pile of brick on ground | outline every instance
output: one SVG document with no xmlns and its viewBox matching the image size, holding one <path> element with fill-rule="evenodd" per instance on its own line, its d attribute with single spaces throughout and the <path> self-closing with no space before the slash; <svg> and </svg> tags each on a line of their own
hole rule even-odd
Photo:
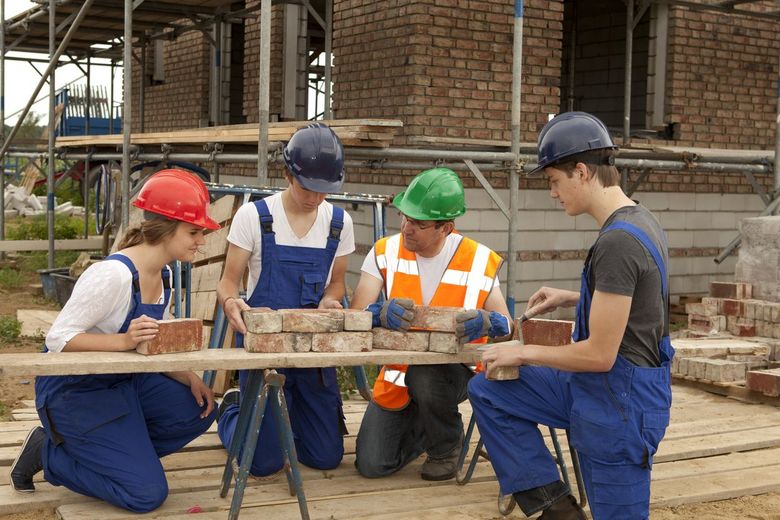
<svg viewBox="0 0 780 520">
<path fill-rule="evenodd" d="M 437 307 L 415 306 L 415 318 L 412 323 L 413 331 L 399 332 L 378 327 L 372 329 L 372 314 L 366 311 L 335 309 L 290 309 L 274 310 L 267 308 L 254 308 L 243 313 L 248 332 L 244 339 L 244 348 L 250 352 L 277 353 L 306 352 L 365 352 L 377 349 L 450 353 L 457 353 L 462 348 L 455 336 L 455 315 L 464 309 L 451 307 Z"/>
<path fill-rule="evenodd" d="M 701 303 L 687 303 L 689 338 L 672 340 L 677 353 L 672 365 L 672 372 L 675 377 L 711 383 L 746 385 L 749 389 L 772 396 L 780 396 L 780 369 L 774 368 L 780 355 L 780 303 L 753 299 L 751 283 L 712 282 L 710 286 L 710 296 L 703 298 Z"/>
</svg>

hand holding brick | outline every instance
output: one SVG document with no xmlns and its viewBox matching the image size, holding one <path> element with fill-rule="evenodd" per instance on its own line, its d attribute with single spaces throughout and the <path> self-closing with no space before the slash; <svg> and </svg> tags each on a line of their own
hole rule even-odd
<svg viewBox="0 0 780 520">
<path fill-rule="evenodd" d="M 166 353 L 187 352 L 201 350 L 202 346 L 202 320 L 190 318 L 163 320 L 158 321 L 159 329 L 158 335 L 152 340 L 143 342 L 137 345 L 136 350 L 139 353 L 145 355 L 153 355 Z"/>
</svg>

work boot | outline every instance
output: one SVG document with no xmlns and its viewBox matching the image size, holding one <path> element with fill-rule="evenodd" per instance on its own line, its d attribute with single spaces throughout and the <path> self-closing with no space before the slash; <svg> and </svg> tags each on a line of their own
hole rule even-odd
<svg viewBox="0 0 780 520">
<path fill-rule="evenodd" d="M 42 458 L 42 449 L 46 434 L 44 430 L 41 426 L 37 426 L 29 432 L 22 446 L 19 454 L 11 467 L 10 478 L 11 486 L 15 491 L 23 493 L 31 493 L 35 491 L 33 480 L 34 475 L 43 469 Z"/>
<path fill-rule="evenodd" d="M 452 479 L 456 476 L 457 468 L 457 464 L 460 452 L 460 448 L 456 448 L 447 455 L 439 457 L 428 456 L 422 467 L 421 479 L 431 481 L 440 481 Z"/>
<path fill-rule="evenodd" d="M 551 506 L 544 510 L 538 520 L 586 520 L 587 518 L 583 510 L 572 495 L 566 495 L 555 501 Z"/>
<path fill-rule="evenodd" d="M 218 407 L 216 420 L 218 421 L 228 407 L 233 404 L 238 405 L 240 401 L 240 390 L 237 388 L 233 388 L 226 391 L 221 402 Z"/>
</svg>

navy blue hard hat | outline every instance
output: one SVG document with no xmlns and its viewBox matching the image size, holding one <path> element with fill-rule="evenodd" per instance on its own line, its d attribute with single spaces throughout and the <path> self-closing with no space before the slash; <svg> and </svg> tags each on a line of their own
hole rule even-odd
<svg viewBox="0 0 780 520">
<path fill-rule="evenodd" d="M 327 126 L 320 123 L 314 123 L 296 131 L 284 148 L 283 153 L 284 161 L 288 169 L 297 181 L 307 190 L 322 193 L 336 193 L 341 191 L 344 179 L 344 149 L 339 137 Z"/>
<path fill-rule="evenodd" d="M 564 112 L 556 116 L 547 123 L 540 132 L 538 140 L 538 166 L 528 174 L 530 175 L 536 173 L 571 156 L 586 152 L 604 149 L 618 149 L 612 140 L 606 127 L 602 121 L 587 112 Z"/>
</svg>

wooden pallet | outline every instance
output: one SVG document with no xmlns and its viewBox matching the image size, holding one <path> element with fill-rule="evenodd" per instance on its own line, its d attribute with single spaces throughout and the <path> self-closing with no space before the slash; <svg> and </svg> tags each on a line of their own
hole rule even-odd
<svg viewBox="0 0 780 520">
<path fill-rule="evenodd" d="M 671 424 L 657 456 L 653 474 L 652 505 L 658 507 L 716 500 L 780 490 L 780 412 L 774 407 L 742 403 L 689 388 L 675 386 Z M 495 504 L 498 488 L 490 464 L 483 460 L 478 463 L 471 484 L 457 488 L 453 482 L 425 482 L 419 476 L 422 457 L 391 477 L 380 479 L 363 479 L 354 468 L 355 437 L 366 403 L 352 400 L 345 403 L 345 413 L 350 434 L 345 439 L 345 456 L 340 466 L 328 472 L 302 467 L 304 486 L 312 518 L 369 518 L 375 520 L 389 520 L 404 516 L 425 520 L 474 519 L 493 519 L 498 517 Z M 163 458 L 171 494 L 161 508 L 147 515 L 136 515 L 42 482 L 37 484 L 38 491 L 31 495 L 14 494 L 7 485 L 8 469 L 28 429 L 37 422 L 0 423 L 0 502 L 0 514 L 55 507 L 60 518 L 69 520 L 157 518 L 169 520 L 192 519 L 187 510 L 197 505 L 202 511 L 198 519 L 224 520 L 231 498 L 220 499 L 217 492 L 226 454 L 213 428 L 178 453 Z M 244 498 L 242 517 L 297 520 L 299 516 L 297 502 L 289 495 L 285 477 L 272 480 L 250 480 Z M 468 405 L 461 407 L 466 422 L 471 414 Z M 562 446 L 568 461 L 565 437 L 561 434 Z"/>
<path fill-rule="evenodd" d="M 187 129 L 165 132 L 135 133 L 131 135 L 131 143 L 136 145 L 155 144 L 189 144 L 200 145 L 208 143 L 257 143 L 259 132 L 258 124 L 235 125 Z M 385 147 L 389 146 L 398 128 L 402 127 L 402 122 L 397 120 L 358 119 L 356 120 L 335 120 L 321 121 L 332 128 L 345 146 Z M 120 134 L 95 136 L 69 136 L 57 138 L 55 145 L 59 148 L 92 146 L 99 147 L 115 147 L 123 143 L 123 136 Z M 311 123 L 309 120 L 269 124 L 268 137 L 270 142 L 288 141 L 295 131 Z"/>
</svg>

